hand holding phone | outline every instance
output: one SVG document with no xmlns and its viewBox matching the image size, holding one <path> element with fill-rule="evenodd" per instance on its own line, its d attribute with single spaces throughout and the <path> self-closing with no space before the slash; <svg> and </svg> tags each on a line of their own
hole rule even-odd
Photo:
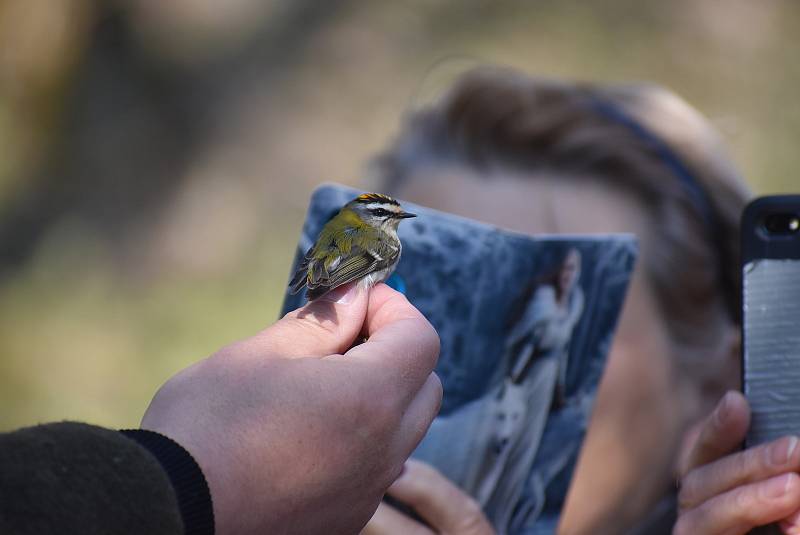
<svg viewBox="0 0 800 535">
<path fill-rule="evenodd" d="M 800 450 L 796 439 L 800 428 L 800 196 L 773 196 L 756 199 L 745 208 L 741 224 L 743 292 L 742 308 L 743 388 L 747 401 L 737 392 L 729 392 L 701 425 L 691 448 L 680 463 L 679 517 L 673 531 L 675 535 L 702 533 L 781 533 L 774 523 L 779 521 L 784 533 L 796 533 L 800 525 Z M 743 438 L 748 449 L 739 452 Z"/>
</svg>

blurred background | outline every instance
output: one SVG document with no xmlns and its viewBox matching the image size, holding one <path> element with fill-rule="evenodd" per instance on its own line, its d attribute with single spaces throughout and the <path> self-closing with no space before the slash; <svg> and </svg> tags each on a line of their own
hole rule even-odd
<svg viewBox="0 0 800 535">
<path fill-rule="evenodd" d="M 487 61 L 535 73 L 588 80 L 650 80 L 671 88 L 705 113 L 723 134 L 756 193 L 799 191 L 796 172 L 800 119 L 797 91 L 800 81 L 800 3 L 789 0 L 559 1 L 444 0 L 380 2 L 361 0 L 0 0 L 0 430 L 41 421 L 76 419 L 113 427 L 136 426 L 154 391 L 174 372 L 233 340 L 249 335 L 276 319 L 309 194 L 319 182 L 334 181 L 369 188 L 365 164 L 392 139 L 405 112 L 436 96 L 461 71 Z"/>
</svg>

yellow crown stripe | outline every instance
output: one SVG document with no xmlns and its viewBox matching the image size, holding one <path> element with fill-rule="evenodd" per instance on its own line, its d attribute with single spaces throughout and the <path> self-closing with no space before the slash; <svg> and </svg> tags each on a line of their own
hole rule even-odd
<svg viewBox="0 0 800 535">
<path fill-rule="evenodd" d="M 360 202 L 384 202 L 394 204 L 398 204 L 396 200 L 391 197 L 390 196 L 378 193 L 367 193 L 357 196 L 356 200 Z"/>
</svg>

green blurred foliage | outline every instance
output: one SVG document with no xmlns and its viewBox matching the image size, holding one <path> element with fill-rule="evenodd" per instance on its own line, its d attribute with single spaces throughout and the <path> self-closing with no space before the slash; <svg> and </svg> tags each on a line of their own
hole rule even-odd
<svg viewBox="0 0 800 535">
<path fill-rule="evenodd" d="M 171 374 L 233 340 L 253 333 L 276 318 L 309 193 L 318 183 L 331 180 L 369 187 L 364 164 L 391 139 L 405 111 L 435 97 L 464 69 L 487 62 L 513 66 L 532 73 L 589 80 L 650 80 L 672 89 L 704 112 L 723 133 L 738 164 L 757 193 L 797 191 L 795 141 L 800 138 L 800 112 L 794 92 L 800 81 L 800 4 L 789 1 L 520 1 L 456 0 L 388 2 L 346 1 L 179 1 L 0 0 L 0 258 L 0 430 L 48 420 L 78 419 L 115 427 L 135 426 L 154 392 Z"/>
</svg>

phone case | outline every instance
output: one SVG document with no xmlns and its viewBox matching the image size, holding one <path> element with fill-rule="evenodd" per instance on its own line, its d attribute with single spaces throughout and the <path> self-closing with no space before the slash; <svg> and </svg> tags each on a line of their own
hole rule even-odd
<svg viewBox="0 0 800 535">
<path fill-rule="evenodd" d="M 561 236 L 528 236 L 401 201 L 403 208 L 419 215 L 399 225 L 403 254 L 392 281 L 429 320 L 440 334 L 441 351 L 437 369 L 445 390 L 441 412 L 413 456 L 436 466 L 443 474 L 477 499 L 499 533 L 553 533 L 590 417 L 591 408 L 636 256 L 635 238 L 630 235 Z M 325 185 L 313 193 L 293 270 L 325 224 L 344 204 L 362 192 L 341 186 Z M 304 304 L 304 296 L 286 294 L 284 313 Z"/>
<path fill-rule="evenodd" d="M 743 282 L 742 305 L 742 377 L 743 389 L 752 409 L 751 425 L 746 440 L 746 445 L 758 444 L 776 439 L 787 434 L 800 434 L 800 233 L 772 234 L 765 227 L 765 218 L 771 214 L 782 213 L 800 214 L 800 195 L 763 197 L 755 200 L 746 207 L 742 217 L 742 278 Z"/>
</svg>

